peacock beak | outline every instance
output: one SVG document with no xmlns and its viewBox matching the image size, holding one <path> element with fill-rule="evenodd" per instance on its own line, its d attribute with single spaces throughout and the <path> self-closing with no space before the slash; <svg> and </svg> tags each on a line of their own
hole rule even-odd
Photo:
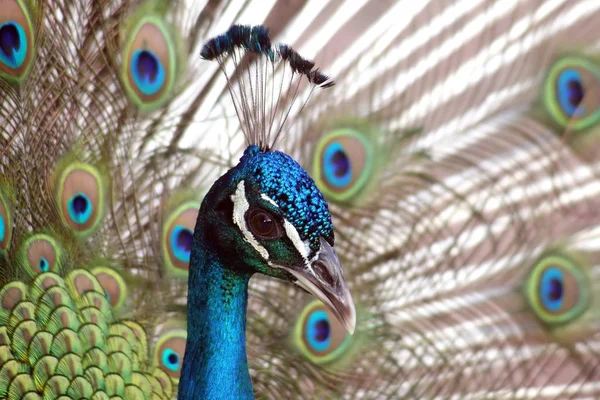
<svg viewBox="0 0 600 400">
<path fill-rule="evenodd" d="M 297 279 L 296 284 L 315 296 L 322 301 L 325 305 L 329 307 L 349 333 L 353 335 L 356 322 L 356 315 L 355 306 L 350 292 L 344 280 L 342 267 L 339 259 L 333 247 L 322 237 L 320 240 L 320 248 L 317 258 L 310 263 L 307 267 L 296 269 L 289 269 L 289 272 Z"/>
</svg>

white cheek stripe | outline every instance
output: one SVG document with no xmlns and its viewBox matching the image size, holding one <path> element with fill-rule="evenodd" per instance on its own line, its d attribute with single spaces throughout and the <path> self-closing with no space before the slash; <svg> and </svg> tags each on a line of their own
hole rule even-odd
<svg viewBox="0 0 600 400">
<path fill-rule="evenodd" d="M 259 244 L 247 227 L 245 219 L 245 213 L 250 207 L 245 195 L 245 188 L 243 180 L 238 183 L 236 191 L 231 197 L 234 206 L 233 209 L 233 220 L 242 232 L 246 241 L 250 243 L 259 253 L 265 260 L 269 260 L 269 253 L 264 247 Z"/>
</svg>

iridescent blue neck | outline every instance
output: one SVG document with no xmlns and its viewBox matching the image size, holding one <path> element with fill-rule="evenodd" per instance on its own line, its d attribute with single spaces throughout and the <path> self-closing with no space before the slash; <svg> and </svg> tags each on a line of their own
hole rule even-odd
<svg viewBox="0 0 600 400">
<path fill-rule="evenodd" d="M 192 251 L 188 284 L 188 335 L 179 388 L 178 399 L 236 399 L 245 400 L 254 398 L 251 380 L 248 369 L 245 344 L 245 332 L 248 282 L 251 275 L 247 273 L 238 273 L 223 267 L 215 254 L 196 241 Z"/>
</svg>

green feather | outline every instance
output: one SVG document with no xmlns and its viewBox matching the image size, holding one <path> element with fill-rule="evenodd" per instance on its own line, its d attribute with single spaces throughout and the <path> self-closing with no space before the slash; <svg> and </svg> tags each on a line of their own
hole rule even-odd
<svg viewBox="0 0 600 400">
<path fill-rule="evenodd" d="M 0 366 L 0 398 L 7 398 L 9 388 L 11 383 L 14 378 L 18 376 L 23 374 L 30 375 L 31 371 L 30 367 L 26 364 L 13 359 L 5 363 Z"/>
<path fill-rule="evenodd" d="M 89 399 L 93 395 L 94 389 L 92 385 L 85 378 L 81 376 L 76 376 L 72 381 L 70 387 L 67 392 L 69 398 L 74 399 Z"/>
<path fill-rule="evenodd" d="M 22 282 L 11 282 L 0 289 L 0 297 L 7 320 L 2 328 L 5 332 L 5 344 L 0 345 L 0 378 L 7 380 L 0 383 L 0 393 L 20 396 L 21 390 L 34 392 L 46 398 L 58 398 L 65 395 L 74 398 L 103 398 L 102 391 L 109 397 L 140 394 L 135 388 L 141 383 L 146 390 L 141 392 L 146 399 L 152 392 L 159 392 L 164 399 L 164 392 L 173 390 L 171 385 L 163 382 L 164 376 L 158 369 L 146 367 L 148 345 L 145 331 L 139 323 L 131 322 L 113 323 L 114 319 L 111 308 L 96 277 L 88 271 L 78 269 L 70 272 L 64 280 L 52 272 L 41 273 L 32 283 L 30 291 Z"/>
<path fill-rule="evenodd" d="M 76 377 L 83 374 L 83 369 L 80 356 L 76 354 L 72 353 L 61 355 L 61 356 L 57 365 L 55 373 L 66 377 L 72 380 Z"/>
<path fill-rule="evenodd" d="M 93 267 L 90 272 L 94 275 L 101 285 L 106 297 L 114 312 L 117 313 L 122 310 L 128 298 L 128 286 L 122 275 L 113 268 L 102 266 Z"/>
<path fill-rule="evenodd" d="M 123 378 L 117 373 L 113 373 L 111 369 L 111 373 L 105 376 L 105 381 L 106 393 L 110 396 L 116 396 L 123 397 L 125 389 L 125 382 Z"/>
<path fill-rule="evenodd" d="M 33 365 L 33 373 L 37 390 L 41 391 L 52 376 L 54 376 L 58 364 L 58 360 L 55 356 L 46 355 L 37 360 Z"/>
<path fill-rule="evenodd" d="M 34 320 L 26 320 L 19 323 L 15 328 L 12 335 L 11 347 L 12 353 L 15 357 L 17 359 L 24 362 L 29 360 L 29 347 L 33 338 L 38 331 L 36 323 Z"/>
<path fill-rule="evenodd" d="M 27 393 L 34 390 L 35 386 L 31 376 L 27 374 L 22 374 L 14 378 L 9 387 L 8 396 L 10 398 L 20 399 Z"/>
<path fill-rule="evenodd" d="M 35 365 L 44 357 L 50 355 L 51 345 L 52 347 L 53 336 L 51 333 L 44 331 L 38 331 L 36 335 L 32 339 L 30 346 L 28 350 L 29 362 L 31 365 Z"/>
</svg>

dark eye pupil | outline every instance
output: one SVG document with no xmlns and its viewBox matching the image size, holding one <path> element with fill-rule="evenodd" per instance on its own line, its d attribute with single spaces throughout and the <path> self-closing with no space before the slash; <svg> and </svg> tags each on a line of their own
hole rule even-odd
<svg viewBox="0 0 600 400">
<path fill-rule="evenodd" d="M 4 54 L 11 58 L 20 48 L 20 39 L 18 31 L 14 24 L 5 24 L 0 30 L 0 47 Z"/>
<path fill-rule="evenodd" d="M 48 263 L 45 258 L 41 258 L 39 261 L 39 268 L 42 272 L 46 272 L 48 269 Z"/>
<path fill-rule="evenodd" d="M 182 229 L 177 236 L 177 245 L 184 249 L 186 252 L 190 252 L 191 250 L 193 239 L 193 234 L 190 230 L 186 229 Z"/>
<path fill-rule="evenodd" d="M 332 159 L 335 169 L 334 173 L 336 177 L 341 177 L 345 176 L 348 172 L 350 168 L 350 161 L 346 154 L 342 151 L 336 151 L 333 156 Z"/>
<path fill-rule="evenodd" d="M 73 201 L 73 207 L 76 213 L 81 214 L 85 213 L 86 209 L 87 209 L 88 203 L 86 199 L 81 195 L 76 195 Z"/>
<path fill-rule="evenodd" d="M 327 340 L 330 334 L 330 326 L 327 320 L 320 320 L 316 323 L 315 328 L 316 332 L 315 337 L 316 340 L 320 342 Z"/>
<path fill-rule="evenodd" d="M 5 24 L 0 30 L 0 47 L 4 53 L 9 57 L 12 57 L 14 53 L 18 51 L 21 46 L 21 41 L 19 37 L 19 32 L 14 24 Z"/>
<path fill-rule="evenodd" d="M 550 282 L 550 286 L 549 295 L 550 299 L 554 301 L 557 300 L 561 299 L 563 295 L 563 286 L 561 281 L 557 279 L 551 279 Z"/>
<path fill-rule="evenodd" d="M 154 83 L 158 74 L 158 62 L 155 56 L 149 52 L 144 50 L 140 55 L 137 67 L 137 71 L 140 76 L 147 78 L 148 82 Z"/>
<path fill-rule="evenodd" d="M 177 364 L 179 360 L 177 355 L 175 354 L 171 354 L 168 356 L 168 360 L 170 364 Z"/>
<path fill-rule="evenodd" d="M 274 223 L 268 215 L 264 213 L 258 213 L 253 216 L 252 221 L 252 225 L 256 233 L 260 235 L 266 236 L 273 232 L 274 228 Z"/>
<path fill-rule="evenodd" d="M 569 94 L 569 101 L 571 105 L 575 107 L 579 106 L 582 101 L 585 94 L 585 90 L 583 86 L 580 81 L 576 80 L 571 80 L 568 82 Z"/>
</svg>

